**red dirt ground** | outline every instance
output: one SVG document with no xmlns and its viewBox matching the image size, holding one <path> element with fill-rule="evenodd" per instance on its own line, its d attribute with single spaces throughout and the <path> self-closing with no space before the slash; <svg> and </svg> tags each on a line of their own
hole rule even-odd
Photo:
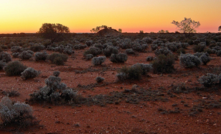
<svg viewBox="0 0 221 134">
<path fill-rule="evenodd" d="M 104 107 L 96 106 L 86 106 L 82 105 L 81 107 L 61 106 L 37 104 L 31 105 L 36 117 L 44 127 L 40 128 L 31 128 L 21 132 L 31 134 L 79 134 L 83 133 L 100 134 L 110 133 L 111 134 L 136 134 L 140 133 L 157 134 L 172 133 L 195 134 L 217 134 L 221 133 L 221 109 L 203 109 L 203 111 L 195 116 L 191 116 L 188 114 L 189 108 L 184 107 L 181 101 L 185 101 L 190 106 L 197 104 L 197 100 L 203 98 L 193 92 L 188 94 L 176 94 L 177 97 L 173 98 L 169 98 L 169 102 L 153 101 L 140 101 L 139 104 L 131 104 L 123 102 L 117 105 L 115 104 L 109 104 Z M 51 75 L 52 75 L 53 71 L 59 70 L 61 72 L 60 76 L 63 83 L 72 88 L 77 89 L 79 84 L 83 85 L 87 85 L 96 83 L 95 79 L 97 76 L 101 76 L 105 78 L 104 83 L 110 83 L 105 86 L 99 86 L 92 89 L 79 90 L 79 94 L 86 97 L 89 95 L 108 94 L 113 91 L 122 91 L 125 89 L 131 89 L 134 84 L 146 89 L 151 87 L 151 90 L 156 90 L 162 87 L 166 90 L 170 89 L 171 84 L 186 83 L 187 86 L 201 86 L 197 80 L 197 76 L 199 77 L 206 74 L 207 68 L 216 66 L 220 67 L 221 63 L 219 57 L 214 57 L 207 66 L 200 65 L 200 68 L 185 69 L 180 66 L 177 60 L 175 64 L 176 72 L 171 74 L 157 74 L 149 73 L 148 76 L 143 76 L 140 81 L 134 81 L 116 82 L 117 78 L 116 79 L 117 70 L 113 70 L 125 66 L 129 66 L 138 63 L 148 63 L 145 58 L 148 56 L 155 56 L 153 52 L 139 53 L 138 56 L 129 56 L 127 62 L 124 64 L 111 63 L 108 57 L 102 66 L 93 66 L 91 61 L 85 61 L 83 58 L 83 52 L 86 50 L 75 50 L 75 54 L 69 57 L 64 66 L 57 66 L 46 62 L 26 61 L 20 61 L 25 65 L 41 71 L 41 74 L 37 77 L 33 79 L 24 81 L 19 77 L 12 77 L 6 76 L 4 71 L 0 71 L 1 90 L 16 90 L 20 93 L 20 97 L 12 97 L 11 100 L 23 102 L 29 98 L 29 94 L 33 93 L 36 90 L 45 85 L 44 80 Z M 179 113 L 162 114 L 157 110 L 160 108 L 169 109 L 173 109 L 172 105 L 176 103 L 182 111 Z M 216 100 L 221 98 L 220 94 L 202 92 L 201 94 L 205 96 L 209 95 Z M 87 68 L 100 70 L 98 71 L 82 73 L 76 73 L 73 71 L 84 71 L 89 69 Z M 11 132 L 0 132 L 2 134 L 13 133 Z M 192 48 L 189 47 L 187 51 L 192 52 Z"/>
</svg>

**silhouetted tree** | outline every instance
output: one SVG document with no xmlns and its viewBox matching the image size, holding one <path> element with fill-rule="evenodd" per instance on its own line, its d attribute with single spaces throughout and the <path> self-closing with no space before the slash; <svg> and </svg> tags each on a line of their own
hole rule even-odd
<svg viewBox="0 0 221 134">
<path fill-rule="evenodd" d="M 71 32 L 70 31 L 68 27 L 61 24 L 45 23 L 41 26 L 41 27 L 37 33 L 39 33 L 42 37 L 46 39 L 50 39 L 52 44 L 53 42 L 57 41 L 61 41 L 64 40 L 66 36 L 64 35 Z"/>
<path fill-rule="evenodd" d="M 122 29 L 118 29 L 118 32 L 122 33 Z"/>
<path fill-rule="evenodd" d="M 219 26 L 218 31 L 221 31 L 221 26 Z"/>
<path fill-rule="evenodd" d="M 157 32 L 159 33 L 165 33 L 165 31 L 164 30 L 160 30 L 160 31 Z"/>
<path fill-rule="evenodd" d="M 180 22 L 176 21 L 174 21 L 171 23 L 175 25 L 179 28 L 180 32 L 187 33 L 196 33 L 195 27 L 196 28 L 200 26 L 200 22 L 195 21 L 190 18 L 183 18 L 185 19 Z"/>
</svg>

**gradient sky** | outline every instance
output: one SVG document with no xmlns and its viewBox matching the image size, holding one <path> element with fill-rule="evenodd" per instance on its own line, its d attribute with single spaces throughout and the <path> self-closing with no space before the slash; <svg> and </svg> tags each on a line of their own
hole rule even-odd
<svg viewBox="0 0 221 134">
<path fill-rule="evenodd" d="M 172 32 L 178 30 L 175 25 L 171 24 L 172 20 L 180 21 L 184 19 L 184 17 L 191 18 L 196 21 L 200 21 L 201 25 L 197 30 L 197 32 L 218 32 L 218 28 L 221 24 L 221 0 L 0 0 L 0 33 L 9 33 L 32 32 L 37 32 L 43 23 L 60 23 L 70 28 L 71 32 L 90 32 L 90 29 L 102 25 L 106 25 L 116 29 L 121 28 L 123 32 L 139 32 L 141 29 L 145 32 L 157 32 L 162 29 Z"/>
</svg>

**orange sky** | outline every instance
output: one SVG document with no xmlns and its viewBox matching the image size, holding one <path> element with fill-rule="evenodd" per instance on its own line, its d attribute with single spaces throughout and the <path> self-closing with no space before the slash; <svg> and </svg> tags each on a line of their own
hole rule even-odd
<svg viewBox="0 0 221 134">
<path fill-rule="evenodd" d="M 221 24 L 221 7 L 220 9 L 221 0 L 81 0 L 83 1 L 75 0 L 5 0 L 1 0 L 0 9 L 0 33 L 9 33 L 32 32 L 37 32 L 43 23 L 60 23 L 70 28 L 71 32 L 90 32 L 90 29 L 102 25 L 106 25 L 116 29 L 121 28 L 125 32 L 139 32 L 141 29 L 145 32 L 157 32 L 162 29 L 172 32 L 178 30 L 175 25 L 171 24 L 172 20 L 180 21 L 184 19 L 184 17 L 191 18 L 196 21 L 200 21 L 201 25 L 197 30 L 197 32 L 218 32 L 218 28 Z"/>
</svg>

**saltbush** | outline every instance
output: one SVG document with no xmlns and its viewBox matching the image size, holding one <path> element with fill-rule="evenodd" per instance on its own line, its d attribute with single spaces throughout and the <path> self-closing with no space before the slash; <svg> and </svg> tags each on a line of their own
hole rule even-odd
<svg viewBox="0 0 221 134">
<path fill-rule="evenodd" d="M 27 60 L 33 57 L 33 52 L 29 50 L 30 51 L 24 51 L 20 53 L 18 57 L 23 60 Z"/>
<path fill-rule="evenodd" d="M 36 52 L 34 56 L 36 61 L 45 61 L 47 58 L 48 57 L 48 53 L 46 51 L 44 52 Z"/>
<path fill-rule="evenodd" d="M 204 75 L 199 78 L 199 82 L 205 86 L 206 87 L 211 87 L 211 86 L 216 84 L 219 83 L 219 78 L 216 74 L 208 73 L 206 74 L 208 75 Z"/>
<path fill-rule="evenodd" d="M 175 60 L 174 55 L 170 54 L 171 55 L 166 55 L 168 56 L 161 54 L 163 55 L 160 55 L 152 62 L 153 70 L 154 73 L 170 73 L 174 71 L 174 66 Z"/>
<path fill-rule="evenodd" d="M 12 61 L 12 59 L 9 53 L 5 52 L 0 52 L 0 61 L 6 62 L 7 63 L 11 61 Z"/>
<path fill-rule="evenodd" d="M 5 128 L 6 129 L 8 127 L 13 127 L 11 126 L 21 129 L 19 128 L 24 128 L 30 126 L 38 125 L 39 122 L 37 121 L 33 115 L 33 111 L 30 105 L 23 103 L 17 102 L 13 103 L 8 97 L 4 97 L 1 99 L 0 106 L 0 120 L 1 120 L 0 124 L 1 128 Z"/>
<path fill-rule="evenodd" d="M 101 65 L 106 59 L 106 57 L 104 56 L 101 56 L 97 57 L 93 57 L 92 60 L 92 64 L 96 66 L 97 65 Z"/>
<path fill-rule="evenodd" d="M 64 62 L 66 62 L 68 58 L 68 56 L 64 54 L 56 53 L 54 53 L 48 56 L 48 60 L 52 63 L 58 65 L 64 65 Z"/>
<path fill-rule="evenodd" d="M 118 49 L 114 47 L 110 46 L 109 46 L 104 49 L 103 50 L 103 54 L 107 57 L 111 56 L 111 54 L 118 54 Z"/>
<path fill-rule="evenodd" d="M 96 78 L 96 82 L 99 83 L 103 82 L 104 80 L 104 78 L 99 76 L 97 77 Z"/>
<path fill-rule="evenodd" d="M 96 56 L 102 53 L 101 49 L 96 47 L 90 47 L 89 49 L 84 52 L 84 56 L 88 54 L 93 54 L 91 55 Z"/>
<path fill-rule="evenodd" d="M 128 58 L 127 54 L 123 53 L 118 53 L 120 54 L 112 54 L 110 58 L 110 61 L 116 63 L 122 63 L 126 62 Z"/>
<path fill-rule="evenodd" d="M 199 59 L 198 57 L 191 54 L 181 54 L 179 60 L 180 58 L 180 62 L 181 66 L 182 66 L 186 68 L 198 67 L 201 63 L 200 57 Z"/>
<path fill-rule="evenodd" d="M 35 70 L 36 69 L 34 69 L 30 67 L 26 68 L 21 74 L 21 78 L 24 80 L 34 78 L 38 76 L 40 72 Z"/>
<path fill-rule="evenodd" d="M 17 76 L 21 75 L 21 71 L 22 73 L 27 67 L 23 65 L 23 64 L 18 61 L 14 61 L 9 63 L 4 67 L 4 71 L 6 72 L 6 75 L 11 76 Z"/>
</svg>

